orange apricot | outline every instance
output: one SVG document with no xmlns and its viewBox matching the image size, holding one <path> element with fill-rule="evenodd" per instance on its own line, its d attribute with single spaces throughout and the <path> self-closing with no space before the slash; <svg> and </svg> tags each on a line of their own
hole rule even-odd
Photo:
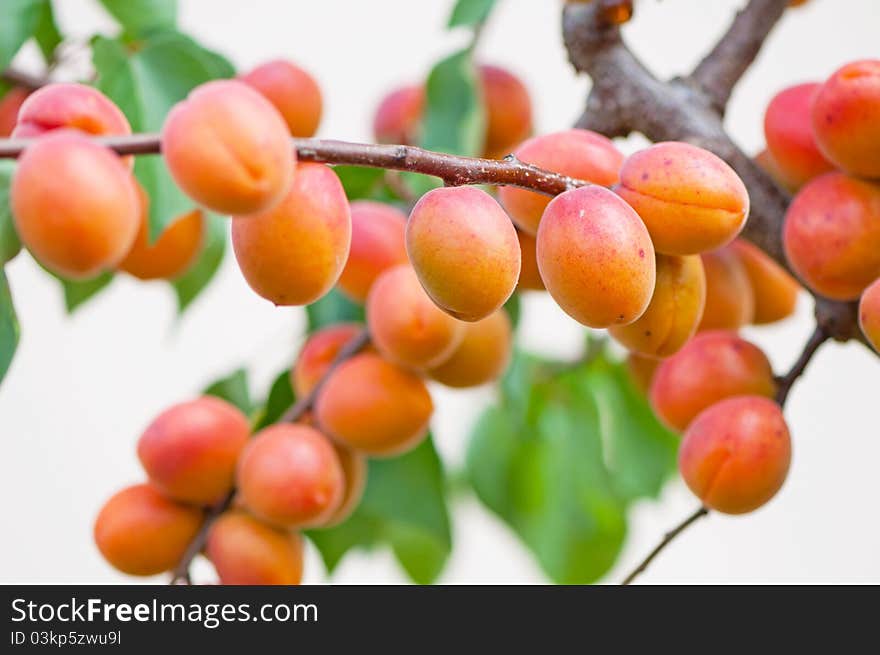
<svg viewBox="0 0 880 655">
<path fill-rule="evenodd" d="M 697 416 L 686 430 L 679 454 L 679 468 L 685 481 L 693 493 L 700 498 L 705 507 L 727 514 L 740 514 L 752 511 L 768 502 L 779 490 L 785 481 L 791 460 L 791 441 L 789 431 L 780 408 L 776 403 L 761 396 L 741 396 L 723 400 L 711 406 Z"/>
<path fill-rule="evenodd" d="M 61 128 L 73 128 L 92 135 L 126 135 L 131 133 L 130 125 L 122 111 L 106 96 L 94 87 L 73 83 L 57 83 L 44 86 L 29 95 L 19 110 L 18 117 L 12 136 L 16 138 L 29 138 L 41 136 L 51 131 Z"/>
<path fill-rule="evenodd" d="M 536 249 L 537 245 L 535 237 L 520 230 L 517 230 L 517 235 L 519 242 L 521 254 L 521 269 L 517 289 L 521 291 L 531 290 L 540 291 L 544 291 L 545 287 L 538 268 Z"/>
<path fill-rule="evenodd" d="M 658 255 L 656 262 L 656 282 L 651 300 L 645 312 L 635 321 L 627 325 L 612 325 L 608 331 L 616 340 L 629 349 L 642 355 L 664 357 L 674 354 L 694 335 L 703 313 L 706 297 L 706 279 L 700 257 L 695 255 L 687 256 Z"/>
<path fill-rule="evenodd" d="M 449 387 L 458 388 L 473 387 L 493 381 L 499 378 L 507 367 L 511 356 L 513 335 L 510 319 L 504 308 L 479 321 L 465 324 L 463 338 L 458 346 L 449 357 L 439 365 L 429 370 L 428 375 L 433 379 Z"/>
<path fill-rule="evenodd" d="M 282 116 L 291 134 L 296 137 L 312 137 L 316 133 L 321 120 L 322 108 L 322 98 L 320 89 L 314 78 L 303 69 L 286 60 L 277 59 L 267 62 L 255 68 L 239 78 L 258 91 L 272 103 Z"/>
<path fill-rule="evenodd" d="M 94 524 L 94 540 L 100 552 L 111 565 L 124 573 L 143 576 L 156 575 L 174 568 L 199 530 L 203 521 L 203 512 L 198 508 L 177 503 L 169 499 L 150 484 L 138 484 L 124 489 L 112 496 L 101 509 Z"/>
<path fill-rule="evenodd" d="M 634 352 L 628 352 L 626 360 L 626 368 L 633 383 L 642 393 L 647 395 L 657 368 L 663 360 L 652 357 L 645 356 Z"/>
<path fill-rule="evenodd" d="M 510 72 L 501 67 L 489 65 L 482 65 L 477 69 L 480 80 L 486 119 L 483 156 L 491 158 L 500 158 L 508 154 L 521 142 L 529 136 L 532 130 L 532 112 L 531 99 L 527 89 L 521 80 Z"/>
<path fill-rule="evenodd" d="M 377 143 L 386 143 L 412 145 L 418 141 L 420 126 L 426 100 L 424 88 L 420 84 L 396 89 L 383 98 L 376 111 L 373 124 L 373 132 Z"/>
<path fill-rule="evenodd" d="M 124 257 L 136 238 L 141 218 L 140 202 L 134 180 L 129 170 L 113 152 L 73 130 L 58 130 L 38 140 L 28 147 L 20 157 L 11 186 L 11 205 L 18 235 L 34 257 L 53 272 L 72 279 L 85 279 L 116 266 Z"/>
<path fill-rule="evenodd" d="M 647 308 L 654 290 L 656 271 L 654 250 L 648 232 L 636 213 L 613 192 L 598 186 L 587 186 L 568 191 L 556 197 L 548 206 L 540 225 L 537 237 L 537 259 L 541 277 L 549 293 L 564 311 L 582 324 L 596 328 L 630 324 L 639 318 Z"/>
<path fill-rule="evenodd" d="M 335 526 L 345 521 L 356 509 L 362 498 L 366 487 L 368 472 L 368 466 L 367 459 L 360 453 L 342 444 L 333 442 L 333 446 L 340 461 L 345 479 L 343 500 L 335 512 L 321 527 L 326 528 Z"/>
<path fill-rule="evenodd" d="M 646 224 L 658 253 L 679 255 L 695 254 L 718 248 L 732 241 L 745 224 L 749 210 L 749 198 L 745 185 L 733 169 L 721 159 L 707 150 L 683 142 L 663 142 L 631 155 L 624 163 L 620 175 L 620 183 L 615 189 L 620 196 L 630 204 Z"/>
<path fill-rule="evenodd" d="M 445 187 L 432 190 L 423 196 L 414 207 L 406 227 L 406 244 L 408 255 L 423 287 L 434 302 L 448 314 L 465 321 L 476 321 L 486 317 L 504 304 L 515 289 L 520 273 L 521 255 L 515 229 L 506 213 L 488 193 L 472 187 Z"/>
<path fill-rule="evenodd" d="M 742 264 L 749 279 L 754 299 L 754 314 L 751 322 L 758 325 L 772 323 L 786 318 L 794 313 L 801 288 L 797 281 L 784 269 L 756 246 L 743 239 L 738 239 L 730 246 Z"/>
<path fill-rule="evenodd" d="M 369 456 L 377 457 L 398 455 L 415 447 L 426 435 L 429 420 L 433 412 L 433 402 L 423 380 L 418 376 L 371 353 L 362 353 L 346 361 L 331 373 L 318 395 L 315 412 L 319 425 L 338 441 Z"/>
<path fill-rule="evenodd" d="M 786 214 L 783 231 L 783 242 L 786 256 L 793 270 L 806 285 L 819 294 L 837 300 L 855 300 L 874 279 L 880 276 L 880 186 L 852 178 L 840 173 L 829 173 L 813 180 L 801 190 L 791 203 Z"/>
<path fill-rule="evenodd" d="M 736 330 L 752 321 L 755 315 L 755 301 L 754 292 L 746 269 L 736 252 L 730 246 L 701 254 L 706 280 L 706 293 L 705 308 L 698 330 L 702 331 L 715 329 Z"/>
<path fill-rule="evenodd" d="M 880 278 L 866 288 L 860 299 L 859 306 L 859 324 L 863 334 L 871 345 L 880 353 Z"/>
<path fill-rule="evenodd" d="M 28 90 L 20 87 L 13 87 L 4 95 L 0 99 L 0 138 L 5 138 L 10 136 L 16 124 L 18 115 L 20 108 L 30 93 Z"/>
<path fill-rule="evenodd" d="M 233 80 L 218 80 L 199 86 L 173 108 L 166 118 L 161 135 L 161 148 L 172 177 L 185 193 L 204 206 L 220 213 L 241 215 L 267 211 L 283 200 L 294 176 L 295 154 L 290 142 L 290 133 L 282 116 L 270 102 L 247 84 Z"/>
<path fill-rule="evenodd" d="M 324 376 L 342 348 L 361 332 L 363 326 L 351 323 L 331 325 L 315 332 L 308 339 L 301 350 L 294 366 L 291 371 L 291 383 L 297 397 L 303 397 L 309 394 Z"/>
<path fill-rule="evenodd" d="M 266 212 L 232 218 L 232 243 L 236 259 L 247 282 L 257 294 L 277 305 L 303 305 L 312 303 L 327 293 L 338 280 L 348 256 L 351 237 L 351 222 L 349 206 L 342 184 L 332 169 L 322 164 L 303 164 L 298 167 L 296 178 L 280 203 Z"/>
<path fill-rule="evenodd" d="M 623 155 L 617 150 L 612 141 L 597 133 L 578 128 L 534 137 L 519 146 L 514 153 L 519 160 L 578 179 L 604 186 L 609 186 L 618 182 L 620 169 L 623 163 Z M 502 187 L 499 191 L 499 200 L 519 228 L 530 234 L 536 234 L 542 216 L 551 199 L 545 195 L 513 187 Z"/>
</svg>

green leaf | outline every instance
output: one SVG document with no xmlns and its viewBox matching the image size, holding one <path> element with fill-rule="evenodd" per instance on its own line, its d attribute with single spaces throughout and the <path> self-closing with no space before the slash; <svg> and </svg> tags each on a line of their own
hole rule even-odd
<svg viewBox="0 0 880 655">
<path fill-rule="evenodd" d="M 34 35 L 40 22 L 45 4 L 50 0 L 3 0 L 2 15 L 0 19 L 0 70 L 7 68 L 23 44 Z"/>
<path fill-rule="evenodd" d="M 15 166 L 14 162 L 10 160 L 2 160 L 0 164 L 0 266 L 15 257 L 21 249 L 21 244 L 16 231 L 10 205 L 9 191 Z"/>
<path fill-rule="evenodd" d="M 466 49 L 452 55 L 436 64 L 430 73 L 426 85 L 427 101 L 425 125 L 421 145 L 430 150 L 475 157 L 481 153 L 484 139 L 485 119 L 475 68 L 470 51 Z"/>
<path fill-rule="evenodd" d="M 443 468 L 430 437 L 415 449 L 397 458 L 370 461 L 367 486 L 361 504 L 349 519 L 337 527 L 311 531 L 307 534 L 319 550 L 328 569 L 332 572 L 347 552 L 354 547 L 369 548 L 382 544 L 390 545 L 401 565 L 415 582 L 425 584 L 433 582 L 441 572 L 451 550 L 451 536 Z"/>
<path fill-rule="evenodd" d="M 361 322 L 365 320 L 364 307 L 350 300 L 337 289 L 333 289 L 319 300 L 306 307 L 308 323 L 308 332 L 313 332 L 325 326 L 341 322 Z"/>
<path fill-rule="evenodd" d="M 3 379 L 9 368 L 18 344 L 20 333 L 19 325 L 5 271 L 0 268 L 0 380 Z"/>
<path fill-rule="evenodd" d="M 180 313 L 184 312 L 194 300 L 209 283 L 219 269 L 224 257 L 227 241 L 228 219 L 217 215 L 212 212 L 204 211 L 205 225 L 204 244 L 197 260 L 180 276 L 171 282 L 178 301 L 178 309 Z"/>
<path fill-rule="evenodd" d="M 290 381 L 290 370 L 286 369 L 277 376 L 271 387 L 267 398 L 254 421 L 254 429 L 258 430 L 278 421 L 279 419 L 295 402 L 295 394 Z"/>
<path fill-rule="evenodd" d="M 347 197 L 351 201 L 360 199 L 371 198 L 384 186 L 384 169 L 370 168 L 343 165 L 334 167 L 334 171 L 341 181 Z"/>
<path fill-rule="evenodd" d="M 247 372 L 243 369 L 238 369 L 229 375 L 212 383 L 204 389 L 203 394 L 215 396 L 227 401 L 239 408 L 244 413 L 249 415 L 253 408 L 250 395 Z"/>
<path fill-rule="evenodd" d="M 504 305 L 503 308 L 508 314 L 514 329 L 518 326 L 521 315 L 521 299 L 519 293 L 513 293 Z"/>
<path fill-rule="evenodd" d="M 56 49 L 63 39 L 56 22 L 51 0 L 45 0 L 41 12 L 39 20 L 34 33 L 35 38 L 47 63 L 52 61 Z"/>
<path fill-rule="evenodd" d="M 157 29 L 167 29 L 175 27 L 177 15 L 177 0 L 100 0 L 101 3 L 120 25 L 127 34 L 135 36 Z"/>
<path fill-rule="evenodd" d="M 460 26 L 475 26 L 486 21 L 493 8 L 497 0 L 458 0 L 455 5 L 448 23 L 449 28 Z"/>
<path fill-rule="evenodd" d="M 105 288 L 112 282 L 114 275 L 108 271 L 100 274 L 93 278 L 85 280 L 70 280 L 56 275 L 55 277 L 59 280 L 63 288 L 66 310 L 70 314 L 96 295 Z"/>
</svg>

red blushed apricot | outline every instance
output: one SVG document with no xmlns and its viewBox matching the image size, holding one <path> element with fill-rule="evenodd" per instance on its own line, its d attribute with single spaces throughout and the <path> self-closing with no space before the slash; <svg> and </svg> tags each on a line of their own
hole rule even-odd
<svg viewBox="0 0 880 655">
<path fill-rule="evenodd" d="M 775 183 L 784 190 L 792 194 L 797 191 L 797 185 L 790 179 L 785 174 L 768 150 L 765 149 L 758 153 L 753 159 L 756 164 L 766 173 L 770 176 Z"/>
<path fill-rule="evenodd" d="M 624 346 L 642 355 L 657 357 L 666 357 L 678 351 L 694 334 L 701 319 L 706 297 L 706 280 L 700 256 L 674 256 L 658 255 L 656 262 L 656 282 L 651 300 L 645 312 L 634 322 L 624 326 L 609 326 L 609 333 Z"/>
<path fill-rule="evenodd" d="M 343 500 L 336 511 L 321 527 L 326 528 L 332 527 L 343 522 L 352 514 L 359 504 L 363 496 L 366 487 L 368 472 L 368 463 L 366 457 L 350 448 L 341 444 L 333 442 L 333 446 L 342 466 L 345 480 Z"/>
<path fill-rule="evenodd" d="M 373 130 L 376 141 L 380 143 L 403 144 L 411 145 L 417 142 L 420 129 L 420 125 L 426 101 L 424 88 L 419 85 L 400 87 L 383 98 L 376 111 L 373 124 Z"/>
<path fill-rule="evenodd" d="M 332 325 L 317 331 L 309 337 L 299 354 L 295 365 L 291 371 L 291 383 L 298 398 L 308 395 L 324 376 L 341 349 L 363 330 L 363 326 L 356 324 L 342 324 Z"/>
<path fill-rule="evenodd" d="M 59 83 L 45 86 L 33 92 L 22 105 L 19 111 L 17 122 L 12 134 L 13 138 L 28 138 L 41 136 L 50 131 L 61 128 L 73 128 L 92 135 L 126 135 L 131 133 L 131 128 L 124 114 L 113 102 L 97 89 L 86 85 L 71 83 Z"/>
<path fill-rule="evenodd" d="M 203 505 L 211 505 L 222 499 L 232 487 L 237 460 L 250 435 L 250 427 L 247 417 L 230 403 L 214 397 L 204 397 L 191 401 L 177 404 L 159 414 L 149 425 L 139 439 L 137 447 L 138 456 L 152 483 L 167 495 L 176 500 Z"/>
<path fill-rule="evenodd" d="M 769 361 L 758 347 L 728 331 L 700 332 L 677 353 L 662 362 L 655 373 L 650 392 L 651 404 L 659 418 L 669 427 L 678 431 L 684 430 L 698 413 L 726 397 L 741 395 L 758 395 L 772 398 L 777 388 Z"/>
<path fill-rule="evenodd" d="M 880 353 L 880 278 L 868 286 L 861 296 L 859 306 L 859 325 L 864 335 L 874 348 Z"/>
<path fill-rule="evenodd" d="M 203 512 L 198 508 L 177 503 L 169 499 L 149 484 L 139 484 L 124 489 L 112 496 L 99 512 L 94 525 L 94 541 L 106 560 L 117 569 L 127 574 L 145 576 L 157 574 L 174 569 L 199 530 L 203 521 Z"/>
<path fill-rule="evenodd" d="M 484 157 L 499 158 L 508 154 L 512 149 L 529 136 L 532 130 L 532 112 L 531 99 L 527 89 L 520 79 L 505 69 L 490 65 L 481 65 L 478 70 L 481 85 L 486 116 Z"/>
<path fill-rule="evenodd" d="M 507 215 L 494 199 L 483 191 L 472 187 L 446 187 L 433 190 L 423 196 L 414 207 L 406 227 L 406 244 L 408 255 L 423 287 L 434 302 L 448 314 L 464 321 L 476 321 L 486 317 L 504 304 L 515 289 L 520 274 L 521 256 L 516 231 Z"/>
<path fill-rule="evenodd" d="M 18 115 L 20 108 L 28 96 L 30 91 L 20 87 L 12 87 L 0 100 L 0 138 L 5 138 L 10 136 L 16 124 Z"/>
<path fill-rule="evenodd" d="M 736 330 L 752 321 L 755 314 L 755 303 L 754 292 L 746 269 L 735 251 L 730 246 L 714 251 L 701 254 L 706 280 L 706 298 L 704 311 L 698 330 L 702 331 L 715 329 Z"/>
<path fill-rule="evenodd" d="M 177 104 L 167 116 L 162 130 L 161 148 L 172 177 L 185 193 L 202 205 L 219 213 L 240 215 L 267 211 L 282 201 L 290 186 L 296 160 L 287 126 L 278 110 L 258 92 L 242 82 L 231 80 L 220 80 L 201 85 L 191 92 L 187 99 Z"/>
<path fill-rule="evenodd" d="M 514 154 L 519 160 L 578 179 L 605 186 L 617 183 L 624 158 L 611 141 L 602 135 L 586 130 L 573 129 L 531 138 L 517 148 Z M 536 234 L 544 211 L 551 200 L 548 196 L 513 187 L 502 187 L 499 191 L 499 200 L 519 228 L 530 234 Z"/>
<path fill-rule="evenodd" d="M 646 224 L 658 253 L 679 255 L 696 254 L 718 248 L 732 241 L 745 224 L 749 210 L 749 197 L 744 184 L 733 169 L 713 153 L 690 144 L 678 142 L 663 142 L 634 154 L 624 162 L 616 192 L 631 205 Z"/>
<path fill-rule="evenodd" d="M 821 86 L 815 97 L 812 108 L 812 125 L 818 147 L 827 158 L 841 169 L 855 176 L 873 178 L 880 177 L 880 60 L 863 60 L 849 63 L 838 70 Z"/>
<path fill-rule="evenodd" d="M 779 491 L 785 481 L 791 460 L 791 441 L 789 431 L 780 408 L 776 403 L 761 396 L 741 396 L 720 401 L 699 414 L 686 430 L 679 454 L 679 467 L 683 478 L 693 493 L 700 498 L 705 507 L 727 514 L 740 514 L 750 512 L 765 504 Z"/>
<path fill-rule="evenodd" d="M 291 134 L 296 137 L 312 137 L 316 133 L 321 120 L 322 108 L 322 98 L 320 89 L 314 78 L 301 68 L 288 61 L 282 60 L 273 60 L 259 66 L 241 77 L 242 81 L 256 89 L 274 105 L 284 119 Z"/>
<path fill-rule="evenodd" d="M 742 264 L 749 279 L 754 299 L 754 315 L 751 322 L 758 325 L 772 323 L 786 318 L 794 313 L 801 287 L 792 276 L 756 246 L 742 239 L 738 239 L 730 246 Z"/>
<path fill-rule="evenodd" d="M 277 529 L 264 523 L 242 511 L 234 510 L 222 514 L 211 526 L 207 537 L 205 554 L 215 567 L 222 585 L 298 585 L 301 581 L 303 565 L 303 551 L 302 540 L 299 534 Z"/>
<path fill-rule="evenodd" d="M 387 359 L 402 366 L 418 369 L 430 368 L 446 360 L 460 344 L 464 335 L 464 324 L 438 308 L 423 289 L 415 272 L 410 265 L 402 265 L 389 270 L 378 277 L 371 290 L 366 303 L 366 317 L 372 341 L 378 351 Z"/>
<path fill-rule="evenodd" d="M 512 326 L 507 312 L 502 309 L 477 322 L 466 324 L 462 341 L 449 357 L 438 366 L 429 370 L 428 375 L 433 379 L 447 386 L 455 388 L 463 388 L 476 386 L 496 380 L 502 375 L 510 360 L 512 349 Z"/>
<path fill-rule="evenodd" d="M 801 190 L 791 203 L 786 214 L 783 231 L 783 242 L 786 256 L 793 270 L 806 285 L 821 295 L 838 300 L 855 300 L 874 279 L 880 276 L 880 186 L 855 179 L 839 173 L 829 173 L 812 181 Z"/>
<path fill-rule="evenodd" d="M 564 311 L 581 323 L 590 327 L 601 328 L 632 323 L 645 312 L 654 290 L 656 271 L 654 250 L 648 232 L 636 213 L 613 192 L 598 186 L 588 186 L 565 192 L 554 199 L 545 211 L 537 236 L 537 259 L 541 277 L 549 293 Z"/>
<path fill-rule="evenodd" d="M 36 141 L 20 156 L 11 187 L 11 205 L 17 231 L 24 245 L 45 266 L 54 272 L 71 279 L 84 279 L 113 268 L 123 259 L 136 238 L 141 219 L 141 206 L 134 180 L 129 170 L 114 153 L 73 130 L 59 130 Z"/>
<path fill-rule="evenodd" d="M 318 395 L 315 411 L 319 425 L 338 441 L 369 456 L 378 457 L 398 455 L 415 447 L 426 435 L 429 420 L 433 412 L 433 403 L 423 380 L 416 375 L 383 359 L 376 354 L 362 353 L 344 362 L 329 377 Z"/>
<path fill-rule="evenodd" d="M 281 527 L 306 527 L 319 525 L 333 516 L 343 500 L 344 490 L 344 475 L 340 461 L 330 441 L 316 429 L 303 425 L 278 423 L 270 426 L 257 433 L 242 452 L 238 465 L 236 477 L 238 489 L 245 506 L 257 517 Z"/>
<path fill-rule="evenodd" d="M 408 262 L 405 243 L 405 228 L 407 217 L 403 212 L 392 206 L 377 202 L 361 200 L 351 203 L 352 236 L 348 259 L 338 281 L 338 287 L 348 297 L 357 302 L 365 301 L 373 282 L 385 270 Z"/>
<path fill-rule="evenodd" d="M 255 292 L 277 305 L 305 305 L 313 302 L 328 292 L 338 280 L 348 256 L 351 237 L 351 222 L 349 206 L 341 182 L 330 168 L 322 164 L 303 164 L 298 167 L 296 178 L 281 203 L 266 212 L 232 218 L 232 242 L 236 259 L 245 278 Z"/>
<path fill-rule="evenodd" d="M 521 269 L 517 289 L 523 291 L 527 290 L 544 291 L 545 287 L 538 268 L 536 250 L 537 245 L 535 237 L 517 229 L 517 236 L 519 241 L 521 254 Z"/>
<path fill-rule="evenodd" d="M 631 352 L 627 354 L 626 363 L 627 370 L 633 383 L 642 393 L 647 394 L 650 388 L 655 373 L 662 360 Z"/>
<path fill-rule="evenodd" d="M 817 146 L 813 134 L 811 114 L 812 102 L 820 86 L 817 82 L 792 86 L 778 93 L 769 103 L 764 118 L 764 131 L 767 147 L 775 163 L 795 190 L 815 177 L 834 170 L 834 166 L 822 155 Z"/>
</svg>

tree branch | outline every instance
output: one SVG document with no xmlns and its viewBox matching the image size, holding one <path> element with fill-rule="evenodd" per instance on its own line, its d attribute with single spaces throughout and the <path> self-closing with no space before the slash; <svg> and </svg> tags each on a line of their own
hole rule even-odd
<svg viewBox="0 0 880 655">
<path fill-rule="evenodd" d="M 36 90 L 49 83 L 46 78 L 30 74 L 14 69 L 9 68 L 0 73 L 2 80 L 11 84 L 31 90 Z"/>
<path fill-rule="evenodd" d="M 788 373 L 777 378 L 778 387 L 776 397 L 776 401 L 780 406 L 784 406 L 787 400 L 792 387 L 797 380 L 805 371 L 809 363 L 822 344 L 830 338 L 821 325 L 817 325 L 814 331 L 805 345 L 801 354 Z"/>
<path fill-rule="evenodd" d="M 701 518 L 707 515 L 709 510 L 701 505 L 695 512 L 690 515 L 673 529 L 666 533 L 661 541 L 635 569 L 622 581 L 621 585 L 630 585 L 635 579 L 639 575 L 645 571 L 651 563 L 675 538 L 692 524 Z"/>
</svg>

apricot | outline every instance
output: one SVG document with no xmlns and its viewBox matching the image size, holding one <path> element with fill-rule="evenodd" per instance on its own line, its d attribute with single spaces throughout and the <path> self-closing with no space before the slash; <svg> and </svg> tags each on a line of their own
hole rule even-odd
<svg viewBox="0 0 880 655">
<path fill-rule="evenodd" d="M 206 543 L 206 555 L 215 567 L 222 585 L 297 585 L 301 581 L 303 565 L 303 547 L 300 535 L 272 527 L 240 510 L 233 510 L 223 514 L 210 526 Z"/>
<path fill-rule="evenodd" d="M 859 304 L 859 324 L 863 334 L 871 345 L 880 353 L 880 278 L 868 286 L 861 296 Z"/>
<path fill-rule="evenodd" d="M 612 325 L 608 331 L 616 340 L 629 349 L 643 355 L 658 357 L 666 357 L 676 352 L 693 336 L 701 319 L 706 297 L 706 280 L 699 256 L 676 256 L 658 255 L 656 261 L 656 282 L 650 302 L 644 313 L 635 321 L 627 325 Z"/>
<path fill-rule="evenodd" d="M 679 468 L 686 483 L 693 493 L 700 498 L 705 507 L 727 514 L 740 514 L 752 511 L 768 502 L 781 488 L 787 475 L 791 458 L 791 441 L 789 431 L 780 408 L 776 403 L 761 396 L 750 395 L 725 399 L 711 406 L 697 416 L 686 430 L 679 454 Z"/>
<path fill-rule="evenodd" d="M 354 450 L 344 445 L 333 442 L 333 446 L 342 466 L 345 480 L 343 501 L 334 513 L 321 527 L 326 528 L 332 527 L 342 523 L 352 514 L 359 504 L 363 496 L 366 487 L 368 472 L 368 465 L 366 457 Z"/>
<path fill-rule="evenodd" d="M 464 324 L 438 308 L 423 289 L 414 270 L 408 264 L 393 268 L 381 274 L 372 287 L 366 303 L 366 317 L 373 344 L 382 356 L 392 362 L 408 368 L 423 369 L 438 365 L 447 359 L 460 344 L 464 335 Z"/>
<path fill-rule="evenodd" d="M 13 87 L 4 95 L 0 99 L 0 138 L 5 138 L 10 136 L 16 124 L 19 111 L 21 106 L 29 94 L 29 90 L 19 87 Z"/>
<path fill-rule="evenodd" d="M 647 395 L 657 368 L 663 360 L 652 357 L 645 356 L 634 352 L 629 352 L 626 359 L 626 367 L 632 382 L 638 390 Z"/>
<path fill-rule="evenodd" d="M 240 78 L 244 82 L 258 91 L 272 103 L 282 116 L 291 134 L 296 137 L 312 137 L 317 131 L 322 116 L 322 98 L 320 89 L 314 78 L 304 70 L 291 62 L 279 59 L 267 62 L 255 68 Z"/>
<path fill-rule="evenodd" d="M 141 218 L 140 202 L 134 180 L 129 170 L 113 152 L 73 130 L 59 130 L 41 138 L 28 147 L 20 157 L 11 186 L 11 206 L 18 235 L 31 254 L 50 270 L 67 278 L 84 279 L 114 267 L 123 259 L 136 238 Z"/>
<path fill-rule="evenodd" d="M 587 130 L 573 129 L 534 137 L 519 146 L 513 153 L 519 160 L 578 179 L 605 186 L 617 183 L 624 157 L 616 148 L 612 141 L 601 135 Z M 551 199 L 545 195 L 513 187 L 502 187 L 498 193 L 500 202 L 520 229 L 532 235 L 536 234 L 542 216 Z"/>
<path fill-rule="evenodd" d="M 373 130 L 375 138 L 378 143 L 385 143 L 411 145 L 418 141 L 420 126 L 426 100 L 424 87 L 420 85 L 413 85 L 396 89 L 383 98 L 376 111 L 373 123 Z"/>
<path fill-rule="evenodd" d="M 819 294 L 837 300 L 854 300 L 880 273 L 880 186 L 852 178 L 840 173 L 829 173 L 808 183 L 793 200 L 786 213 L 783 231 L 783 244 L 787 258 L 793 270 L 806 285 Z"/>
<path fill-rule="evenodd" d="M 169 571 L 175 567 L 198 532 L 203 521 L 203 514 L 200 509 L 174 502 L 149 484 L 138 484 L 126 488 L 113 495 L 100 510 L 94 525 L 94 540 L 99 550 L 106 560 L 118 570 L 131 575 L 149 576 Z"/>
<path fill-rule="evenodd" d="M 332 169 L 322 164 L 302 164 L 298 168 L 295 180 L 280 203 L 268 211 L 232 219 L 232 243 L 236 259 L 247 282 L 257 294 L 277 305 L 301 305 L 310 304 L 327 293 L 337 282 L 348 256 L 351 237 L 351 222 L 349 206 L 342 184 Z"/>
<path fill-rule="evenodd" d="M 420 377 L 371 353 L 362 353 L 344 362 L 331 374 L 318 394 L 315 411 L 319 425 L 333 437 L 347 446 L 372 457 L 395 456 L 414 448 L 425 437 L 429 421 L 433 411 L 433 402 L 425 384 Z"/>
<path fill-rule="evenodd" d="M 754 314 L 751 322 L 758 325 L 772 323 L 786 318 L 794 313 L 799 292 L 801 288 L 797 281 L 783 268 L 756 246 L 742 239 L 737 239 L 730 246 L 742 264 L 749 279 L 754 299 Z"/>
<path fill-rule="evenodd" d="M 310 394 L 324 376 L 342 348 L 361 332 L 363 326 L 351 323 L 343 323 L 329 326 L 317 331 L 311 335 L 305 343 L 299 354 L 295 364 L 291 371 L 291 384 L 298 398 Z"/>
<path fill-rule="evenodd" d="M 797 190 L 797 185 L 790 179 L 786 175 L 767 149 L 761 151 L 753 158 L 755 163 L 781 188 L 789 193 L 794 194 Z"/>
<path fill-rule="evenodd" d="M 648 232 L 639 217 L 628 205 L 612 192 L 599 186 L 587 186 L 568 191 L 556 197 L 548 206 L 540 225 L 537 237 L 537 258 L 540 274 L 550 294 L 563 310 L 576 320 L 590 327 L 601 328 L 632 323 L 646 311 L 654 291 L 656 271 L 654 250 Z"/>
<path fill-rule="evenodd" d="M 370 288 L 377 277 L 387 269 L 408 262 L 405 241 L 406 214 L 391 205 L 372 201 L 362 200 L 351 203 L 351 219 L 352 227 L 351 244 L 348 259 L 337 283 L 340 290 L 351 299 L 361 303 L 365 301 Z"/>
<path fill-rule="evenodd" d="M 855 176 L 873 178 L 880 177 L 880 60 L 862 60 L 849 63 L 839 69 L 819 88 L 812 105 L 812 127 L 818 147 L 826 157 L 838 167 Z"/>
<path fill-rule="evenodd" d="M 620 183 L 614 190 L 631 205 L 646 224 L 658 253 L 679 255 L 696 254 L 718 248 L 732 241 L 745 224 L 749 211 L 749 198 L 745 185 L 733 169 L 721 159 L 707 150 L 682 142 L 662 142 L 632 155 L 624 162 L 620 175 Z"/>
<path fill-rule="evenodd" d="M 538 268 L 536 250 L 537 245 L 535 237 L 520 230 L 517 230 L 517 235 L 519 242 L 521 254 L 521 269 L 517 289 L 521 291 L 531 290 L 540 291 L 544 291 L 545 287 Z"/>
<path fill-rule="evenodd" d="M 810 180 L 824 173 L 834 170 L 834 166 L 824 157 L 817 147 L 812 128 L 811 107 L 813 99 L 820 86 L 818 83 L 807 83 L 789 87 L 775 95 L 768 105 L 764 118 L 764 131 L 767 147 L 774 161 L 792 188 L 797 189 Z"/>
<path fill-rule="evenodd" d="M 449 387 L 463 388 L 481 385 L 498 379 L 506 369 L 511 357 L 513 336 L 510 318 L 505 310 L 500 309 L 481 321 L 465 324 L 463 339 L 450 356 L 438 366 L 429 370 L 428 375 L 433 379 Z"/>
<path fill-rule="evenodd" d="M 149 425 L 138 440 L 137 451 L 140 460 L 152 483 L 164 493 L 175 500 L 203 505 L 211 505 L 221 500 L 232 488 L 237 460 L 250 435 L 250 427 L 247 417 L 233 405 L 216 397 L 208 396 L 177 404 L 159 414 Z"/>
<path fill-rule="evenodd" d="M 705 308 L 698 329 L 702 331 L 715 329 L 736 330 L 752 321 L 755 315 L 755 300 L 753 288 L 745 267 L 731 246 L 701 254 L 706 280 L 706 295 Z"/>
<path fill-rule="evenodd" d="M 667 426 L 676 431 L 683 431 L 698 413 L 726 397 L 741 395 L 756 395 L 771 397 L 775 394 L 776 385 L 771 366 L 765 354 L 755 345 L 728 331 L 709 331 L 698 333 L 678 352 L 662 362 L 657 369 L 652 382 L 650 392 L 651 405 L 658 416 Z"/>
<path fill-rule="evenodd" d="M 343 501 L 345 480 L 341 463 L 330 441 L 319 431 L 306 425 L 277 423 L 259 431 L 248 443 L 241 455 L 236 474 L 237 486 L 244 505 L 258 518 L 282 527 L 305 527 L 319 525 L 333 516 Z"/>
<path fill-rule="evenodd" d="M 501 67 L 490 65 L 481 65 L 478 69 L 486 118 L 483 156 L 490 158 L 500 158 L 508 154 L 521 142 L 529 136 L 532 130 L 532 112 L 531 99 L 527 89 L 521 80 L 510 72 Z"/>
<path fill-rule="evenodd" d="M 166 118 L 161 135 L 161 148 L 171 175 L 184 192 L 200 204 L 219 213 L 240 215 L 268 211 L 285 197 L 293 180 L 296 157 L 290 141 L 290 133 L 282 116 L 270 102 L 247 84 L 233 80 L 218 80 L 199 86 L 173 108 Z"/>
<path fill-rule="evenodd" d="M 92 135 L 126 135 L 131 133 L 130 124 L 120 109 L 106 96 L 94 87 L 73 83 L 56 83 L 44 86 L 30 94 L 19 109 L 17 122 L 11 134 L 15 138 L 29 138 L 42 136 L 48 132 L 61 128 L 73 128 Z"/>
<path fill-rule="evenodd" d="M 432 300 L 448 314 L 465 321 L 476 321 L 486 317 L 504 304 L 515 289 L 520 273 L 521 255 L 515 229 L 506 213 L 488 193 L 472 187 L 445 187 L 432 190 L 423 196 L 414 207 L 406 227 L 406 244 L 408 255 L 423 287 Z"/>
</svg>

